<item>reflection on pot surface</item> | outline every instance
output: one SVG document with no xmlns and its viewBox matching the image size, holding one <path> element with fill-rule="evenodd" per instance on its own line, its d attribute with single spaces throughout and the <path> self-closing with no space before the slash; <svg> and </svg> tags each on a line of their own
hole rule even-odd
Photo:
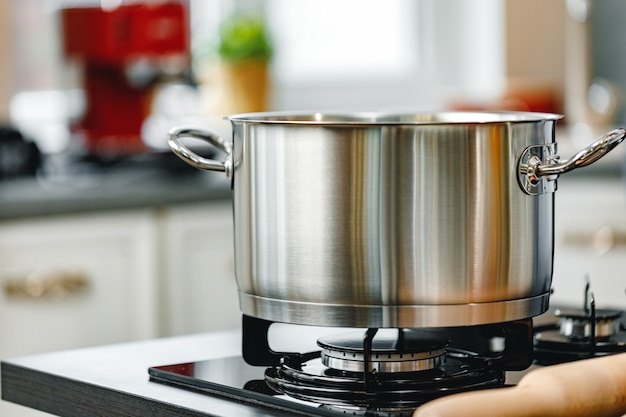
<svg viewBox="0 0 626 417">
<path fill-rule="evenodd" d="M 232 181 L 234 212 L 236 272 L 242 312 L 250 316 L 287 323 L 357 327 L 431 327 L 486 324 L 529 318 L 547 310 L 552 275 L 554 214 L 554 196 L 557 175 L 596 161 L 624 139 L 623 128 L 609 133 L 564 162 L 555 155 L 555 128 L 559 115 L 536 113 L 491 113 L 449 112 L 424 114 L 355 113 L 339 114 L 253 113 L 229 117 L 233 130 L 232 144 L 205 131 L 184 127 L 170 131 L 170 147 L 182 158 L 198 168 L 225 171 Z M 205 140 L 228 152 L 225 162 L 208 160 L 192 153 L 179 139 L 190 136 Z"/>
</svg>

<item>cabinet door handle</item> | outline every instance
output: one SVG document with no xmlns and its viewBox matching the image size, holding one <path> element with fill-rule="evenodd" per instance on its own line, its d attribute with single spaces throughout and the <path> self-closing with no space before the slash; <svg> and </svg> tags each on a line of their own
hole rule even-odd
<svg viewBox="0 0 626 417">
<path fill-rule="evenodd" d="M 58 298 L 82 292 L 89 286 L 89 280 L 87 275 L 83 271 L 66 269 L 62 270 L 51 270 L 39 269 L 31 272 L 22 277 L 9 279 L 4 282 L 3 286 L 5 294 L 9 297 L 14 298 L 28 298 L 32 299 L 47 298 Z"/>
</svg>

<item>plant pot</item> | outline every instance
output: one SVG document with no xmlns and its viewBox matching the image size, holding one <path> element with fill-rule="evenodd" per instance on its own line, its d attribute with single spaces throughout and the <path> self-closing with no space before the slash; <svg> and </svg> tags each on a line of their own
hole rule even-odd
<svg viewBox="0 0 626 417">
<path fill-rule="evenodd" d="M 223 61 L 221 65 L 221 94 L 218 106 L 220 114 L 229 114 L 245 112 L 257 112 L 267 110 L 269 101 L 269 88 L 270 84 L 269 63 L 266 59 L 247 59 L 249 60 L 231 61 Z"/>
</svg>

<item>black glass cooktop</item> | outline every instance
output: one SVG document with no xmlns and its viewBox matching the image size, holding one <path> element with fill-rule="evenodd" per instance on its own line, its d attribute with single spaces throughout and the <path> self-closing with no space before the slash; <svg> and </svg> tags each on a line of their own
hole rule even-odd
<svg viewBox="0 0 626 417">
<path fill-rule="evenodd" d="M 248 365 L 241 356 L 236 356 L 202 361 L 153 367 L 149 368 L 150 380 L 209 395 L 214 395 L 255 405 L 259 405 L 281 410 L 296 414 L 314 416 L 327 416 L 331 417 L 346 416 L 341 412 L 324 408 L 318 404 L 297 400 L 277 393 L 268 387 L 264 379 L 265 367 Z"/>
<path fill-rule="evenodd" d="M 490 361 L 462 351 L 451 350 L 447 354 L 447 361 L 436 368 L 419 372 L 419 378 L 414 372 L 378 374 L 370 382 L 372 391 L 364 389 L 367 385 L 360 372 L 340 371 L 324 367 L 319 358 L 314 358 L 300 365 L 290 366 L 291 360 L 288 356 L 280 367 L 251 366 L 240 356 L 155 367 L 148 369 L 151 380 L 191 391 L 214 395 L 303 415 L 318 416 L 337 416 L 341 415 L 399 417 L 411 416 L 418 405 L 441 396 L 469 390 L 501 387 L 504 383 L 504 372 L 494 369 Z M 290 395 L 279 394 L 278 390 Z"/>
</svg>

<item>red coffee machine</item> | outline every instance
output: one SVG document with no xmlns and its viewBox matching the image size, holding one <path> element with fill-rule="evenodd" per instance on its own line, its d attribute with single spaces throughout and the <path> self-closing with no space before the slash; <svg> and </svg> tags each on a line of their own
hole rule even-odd
<svg viewBox="0 0 626 417">
<path fill-rule="evenodd" d="M 189 30 L 187 6 L 180 2 L 162 2 L 151 4 L 135 4 L 123 5 L 111 10 L 95 7 L 68 8 L 61 10 L 64 51 L 67 57 L 79 59 L 84 67 L 84 87 L 86 98 L 86 109 L 83 118 L 73 129 L 83 140 L 87 154 L 102 156 L 121 156 L 143 152 L 146 148 L 141 138 L 141 127 L 150 110 L 151 96 L 156 82 L 169 71 L 187 70 L 189 61 Z"/>
</svg>

